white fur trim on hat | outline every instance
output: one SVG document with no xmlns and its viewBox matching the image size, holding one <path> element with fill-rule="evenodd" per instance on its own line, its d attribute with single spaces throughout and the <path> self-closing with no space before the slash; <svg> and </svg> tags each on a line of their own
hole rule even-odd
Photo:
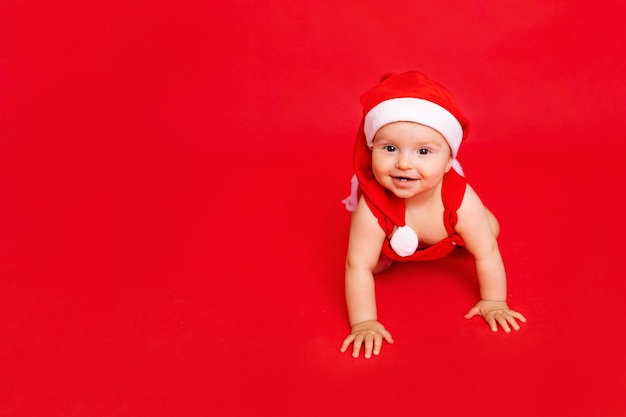
<svg viewBox="0 0 626 417">
<path fill-rule="evenodd" d="M 382 127 L 387 124 L 400 121 L 414 122 L 428 126 L 438 131 L 447 141 L 452 151 L 453 156 L 456 157 L 460 145 L 463 137 L 463 130 L 458 120 L 446 109 L 430 101 L 412 97 L 388 99 L 373 107 L 365 116 L 364 131 L 368 146 L 372 148 L 375 134 Z"/>
</svg>

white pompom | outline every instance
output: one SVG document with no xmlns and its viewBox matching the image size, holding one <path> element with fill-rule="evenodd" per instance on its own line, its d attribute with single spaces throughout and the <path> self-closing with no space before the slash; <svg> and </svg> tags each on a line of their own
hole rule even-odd
<svg viewBox="0 0 626 417">
<path fill-rule="evenodd" d="M 417 249 L 418 245 L 418 238 L 416 232 L 412 228 L 407 225 L 399 227 L 393 234 L 390 240 L 390 245 L 392 248 L 398 255 L 403 257 L 412 255 Z"/>
</svg>

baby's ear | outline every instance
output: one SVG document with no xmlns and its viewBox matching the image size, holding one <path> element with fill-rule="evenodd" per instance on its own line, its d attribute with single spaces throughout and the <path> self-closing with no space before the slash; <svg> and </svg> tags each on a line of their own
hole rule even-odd
<svg viewBox="0 0 626 417">
<path fill-rule="evenodd" d="M 452 155 L 452 153 L 450 153 L 449 159 L 447 164 L 446 167 L 445 172 L 448 173 L 452 167 L 454 159 Z"/>
</svg>

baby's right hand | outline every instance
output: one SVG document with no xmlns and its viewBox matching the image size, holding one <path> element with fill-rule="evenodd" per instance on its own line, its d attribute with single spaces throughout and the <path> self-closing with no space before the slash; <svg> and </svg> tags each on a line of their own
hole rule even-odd
<svg viewBox="0 0 626 417">
<path fill-rule="evenodd" d="M 358 358 L 361 347 L 363 344 L 364 350 L 365 358 L 371 358 L 372 352 L 375 356 L 379 354 L 384 340 L 391 344 L 395 343 L 391 335 L 384 327 L 381 323 L 375 320 L 371 320 L 355 324 L 352 328 L 351 333 L 344 341 L 340 350 L 342 352 L 346 352 L 350 344 L 353 344 L 353 351 L 352 355 L 354 358 Z"/>
</svg>

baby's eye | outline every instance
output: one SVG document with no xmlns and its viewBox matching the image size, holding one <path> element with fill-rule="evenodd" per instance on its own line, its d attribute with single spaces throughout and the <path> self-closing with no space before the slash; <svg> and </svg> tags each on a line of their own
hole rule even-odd
<svg viewBox="0 0 626 417">
<path fill-rule="evenodd" d="M 384 149 L 389 152 L 394 152 L 396 151 L 396 147 L 392 145 L 388 145 L 384 146 Z"/>
<path fill-rule="evenodd" d="M 418 154 L 421 155 L 427 155 L 432 152 L 429 149 L 425 148 L 421 148 L 418 150 Z"/>
</svg>

